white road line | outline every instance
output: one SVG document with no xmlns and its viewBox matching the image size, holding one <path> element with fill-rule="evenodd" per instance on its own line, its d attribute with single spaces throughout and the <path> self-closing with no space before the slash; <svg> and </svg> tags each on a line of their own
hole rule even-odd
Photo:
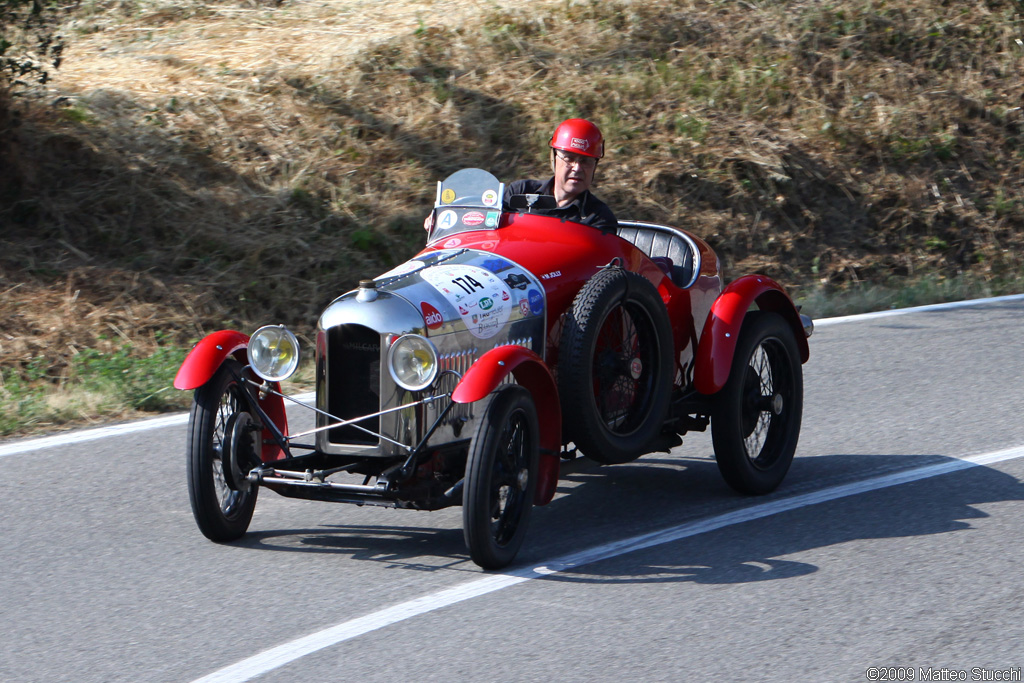
<svg viewBox="0 0 1024 683">
<path fill-rule="evenodd" d="M 50 436 L 8 443 L 0 443 L 0 458 L 27 452 L 86 442 L 95 440 L 141 432 L 187 423 L 189 413 L 179 413 L 121 424 L 57 434 Z M 296 400 L 311 400 L 316 395 L 310 393 L 293 396 Z"/>
<path fill-rule="evenodd" d="M 1024 300 L 1024 294 L 968 300 L 927 305 L 915 307 L 889 310 L 853 315 L 829 318 L 814 321 L 815 329 L 843 323 L 875 319 L 915 313 L 948 310 L 1001 302 L 1008 302 Z"/>
<path fill-rule="evenodd" d="M 971 468 L 1024 457 L 1024 446 L 960 458 L 777 500 L 638 536 L 602 545 L 558 558 L 542 566 L 491 575 L 411 600 L 334 626 L 273 648 L 197 679 L 194 683 L 242 683 L 308 655 L 359 636 L 411 618 L 541 577 L 553 575 L 574 568 L 738 524 L 805 507 Z"/>
<path fill-rule="evenodd" d="M 64 433 L 6 444 L 0 444 L 0 458 L 21 453 L 40 450 L 122 435 L 146 431 L 179 424 L 185 424 L 188 419 L 188 413 L 181 413 L 155 418 L 146 419 L 129 423 Z"/>
</svg>

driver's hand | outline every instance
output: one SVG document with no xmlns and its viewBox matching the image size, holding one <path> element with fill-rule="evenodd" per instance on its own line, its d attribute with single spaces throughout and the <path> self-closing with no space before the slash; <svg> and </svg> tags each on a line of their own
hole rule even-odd
<svg viewBox="0 0 1024 683">
<path fill-rule="evenodd" d="M 434 214 L 432 211 L 424 220 L 423 226 L 425 231 L 429 232 L 432 228 L 434 223 Z"/>
</svg>

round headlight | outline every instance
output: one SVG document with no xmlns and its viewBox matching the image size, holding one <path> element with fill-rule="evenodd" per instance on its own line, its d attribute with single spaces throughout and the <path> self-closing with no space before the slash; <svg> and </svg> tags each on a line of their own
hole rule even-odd
<svg viewBox="0 0 1024 683">
<path fill-rule="evenodd" d="M 437 352 L 433 344 L 427 338 L 413 334 L 409 334 L 401 337 L 393 343 L 389 350 L 388 363 L 391 376 L 399 386 L 410 391 L 419 391 L 429 386 L 434 380 L 438 371 Z"/>
<path fill-rule="evenodd" d="M 290 330 L 282 326 L 265 326 L 259 329 L 252 335 L 248 344 L 248 355 L 251 368 L 262 378 L 271 382 L 277 382 L 292 376 L 298 367 L 300 350 L 298 340 Z"/>
</svg>

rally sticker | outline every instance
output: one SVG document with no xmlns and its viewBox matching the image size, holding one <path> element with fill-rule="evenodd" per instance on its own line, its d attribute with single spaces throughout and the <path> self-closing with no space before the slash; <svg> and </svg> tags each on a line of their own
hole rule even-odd
<svg viewBox="0 0 1024 683">
<path fill-rule="evenodd" d="M 511 273 L 507 278 L 506 276 L 505 281 L 512 289 L 521 289 L 525 290 L 529 283 L 529 279 L 524 274 L 518 273 Z"/>
<path fill-rule="evenodd" d="M 444 320 L 442 315 L 430 302 L 421 302 L 420 306 L 426 324 L 429 329 L 439 329 L 443 324 Z"/>
<path fill-rule="evenodd" d="M 543 311 L 544 303 L 543 295 L 536 289 L 530 289 L 528 293 L 528 299 L 531 312 L 536 315 L 540 315 Z"/>
<path fill-rule="evenodd" d="M 422 271 L 420 277 L 443 295 L 460 316 L 470 333 L 479 338 L 486 339 L 495 336 L 509 320 L 512 310 L 509 290 L 503 281 L 495 274 L 477 266 L 458 264 L 442 264 Z"/>
<path fill-rule="evenodd" d="M 492 189 L 488 189 L 483 193 L 482 198 L 482 203 L 486 206 L 490 207 L 496 205 L 498 201 L 498 196 L 496 191 Z"/>
<path fill-rule="evenodd" d="M 513 267 L 510 262 L 501 258 L 496 257 L 492 258 L 489 258 L 483 261 L 481 265 L 486 270 L 497 273 L 507 270 Z"/>
<path fill-rule="evenodd" d="M 472 212 L 467 212 L 462 218 L 463 223 L 468 226 L 476 226 L 482 224 L 485 220 L 485 216 L 479 212 L 474 211 Z"/>
<path fill-rule="evenodd" d="M 445 230 L 454 227 L 458 221 L 458 216 L 456 212 L 452 210 L 447 210 L 442 212 L 438 218 L 438 229 Z"/>
<path fill-rule="evenodd" d="M 449 204 L 456 200 L 456 194 L 454 190 L 450 188 L 443 190 L 441 198 L 443 204 Z"/>
<path fill-rule="evenodd" d="M 452 238 L 443 243 L 443 248 L 453 248 L 458 247 L 461 243 L 461 239 L 457 238 Z"/>
<path fill-rule="evenodd" d="M 500 217 L 500 212 L 495 211 L 491 211 L 487 213 L 485 223 L 486 227 L 492 228 L 496 228 L 498 225 Z"/>
</svg>

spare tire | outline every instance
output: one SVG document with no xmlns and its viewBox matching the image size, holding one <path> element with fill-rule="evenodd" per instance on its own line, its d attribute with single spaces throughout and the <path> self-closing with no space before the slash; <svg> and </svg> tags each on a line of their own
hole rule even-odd
<svg viewBox="0 0 1024 683">
<path fill-rule="evenodd" d="M 643 276 L 617 268 L 608 268 L 594 275 L 578 293 L 566 317 L 559 350 L 557 373 L 565 437 L 589 458 L 607 464 L 628 462 L 646 453 L 649 445 L 660 434 L 669 408 L 673 377 L 674 340 L 666 308 L 655 287 Z"/>
</svg>

